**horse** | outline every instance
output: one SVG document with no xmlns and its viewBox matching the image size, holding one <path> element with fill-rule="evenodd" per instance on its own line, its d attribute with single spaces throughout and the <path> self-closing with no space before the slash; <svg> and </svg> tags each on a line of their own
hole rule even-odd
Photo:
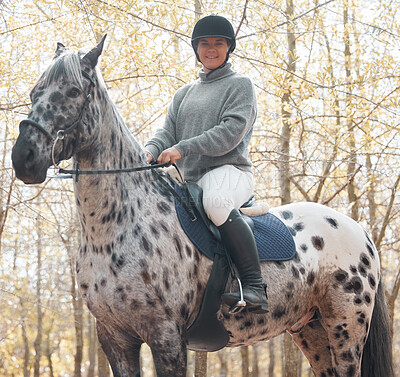
<svg viewBox="0 0 400 377">
<path fill-rule="evenodd" d="M 183 231 L 178 221 L 174 205 L 174 197 L 160 181 L 162 174 L 159 169 L 107 175 L 81 175 L 74 180 L 74 193 L 82 231 L 82 236 L 76 260 L 76 274 L 80 292 L 87 306 L 96 319 L 98 338 L 116 377 L 135 376 L 139 371 L 139 352 L 142 343 L 147 343 L 151 349 L 157 374 L 161 377 L 184 377 L 187 363 L 186 331 L 196 317 L 212 266 L 212 261 L 201 254 Z M 358 223 L 348 217 L 320 204 L 307 202 L 290 204 L 270 209 L 291 230 L 296 247 L 295 257 L 290 261 L 262 263 L 262 275 L 268 287 L 269 313 L 259 314 L 244 310 L 238 313 L 230 313 L 227 307 L 221 306 L 220 318 L 229 334 L 228 347 L 250 345 L 270 339 L 288 331 L 308 360 L 317 377 L 394 377 L 388 316 L 381 279 L 379 256 L 374 244 Z M 82 169 L 118 169 L 148 165 L 143 149 L 129 132 L 110 97 L 98 67 L 98 61 L 104 46 L 104 39 L 88 52 L 71 51 L 58 42 L 55 56 L 30 93 L 32 103 L 28 118 L 20 123 L 19 135 L 12 150 L 12 161 L 16 176 L 26 184 L 43 183 L 50 166 L 71 158 Z"/>
</svg>

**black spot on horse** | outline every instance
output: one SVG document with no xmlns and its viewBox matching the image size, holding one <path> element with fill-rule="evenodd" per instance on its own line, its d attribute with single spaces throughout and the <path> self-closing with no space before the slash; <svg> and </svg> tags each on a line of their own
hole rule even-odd
<svg viewBox="0 0 400 377">
<path fill-rule="evenodd" d="M 302 348 L 307 350 L 309 348 L 308 344 L 306 340 L 304 340 L 301 342 Z"/>
<path fill-rule="evenodd" d="M 287 210 L 281 212 L 281 216 L 286 220 L 290 220 L 293 219 L 293 213 L 290 211 L 285 211 Z"/>
<path fill-rule="evenodd" d="M 354 302 L 356 305 L 361 305 L 363 302 L 361 298 L 359 297 L 355 297 Z"/>
<path fill-rule="evenodd" d="M 329 224 L 332 228 L 336 229 L 338 228 L 338 224 L 337 220 L 334 219 L 330 217 L 324 217 L 324 218 Z"/>
<path fill-rule="evenodd" d="M 293 261 L 296 263 L 300 263 L 300 258 L 298 252 L 296 251 L 294 258 L 293 256 Z"/>
<path fill-rule="evenodd" d="M 158 204 L 157 202 L 157 207 L 161 213 L 166 214 L 168 214 L 170 211 L 170 206 L 165 202 L 159 202 Z"/>
<path fill-rule="evenodd" d="M 346 377 L 355 377 L 355 375 L 356 369 L 354 365 L 350 365 L 347 369 L 346 373 Z"/>
<path fill-rule="evenodd" d="M 159 231 L 154 225 L 150 225 L 150 229 L 152 233 L 153 235 L 154 233 L 154 236 L 158 237 L 159 235 Z"/>
<path fill-rule="evenodd" d="M 375 254 L 373 248 L 369 245 L 371 244 L 366 243 L 366 246 L 369 253 L 373 260 L 374 258 L 375 260 Z"/>
<path fill-rule="evenodd" d="M 49 100 L 52 102 L 56 103 L 60 103 L 61 102 L 63 98 L 63 94 L 60 92 L 57 91 L 50 94 L 52 95 L 49 96 Z"/>
<path fill-rule="evenodd" d="M 143 281 L 145 285 L 150 285 L 151 283 L 151 277 L 147 270 L 142 270 L 141 272 L 141 276 Z"/>
<path fill-rule="evenodd" d="M 294 277 L 294 278 L 298 279 L 299 277 L 299 272 L 297 268 L 293 266 L 292 265 L 292 269 L 291 270 Z"/>
<path fill-rule="evenodd" d="M 336 280 L 338 282 L 342 284 L 346 282 L 348 278 L 348 273 L 345 271 L 341 269 L 340 269 L 334 273 L 334 277 Z"/>
<path fill-rule="evenodd" d="M 296 232 L 300 232 L 305 229 L 304 223 L 295 223 L 293 226 L 293 227 Z"/>
<path fill-rule="evenodd" d="M 317 236 L 313 236 L 311 239 L 313 245 L 316 250 L 321 251 L 324 247 L 324 239 L 321 237 Z"/>
<path fill-rule="evenodd" d="M 273 311 L 272 313 L 272 317 L 276 320 L 278 320 L 282 318 L 283 316 L 287 314 L 287 309 L 285 307 L 281 306 L 277 306 Z"/>
<path fill-rule="evenodd" d="M 54 115 L 53 111 L 49 110 L 47 111 L 43 114 L 43 120 L 46 122 L 50 120 L 53 120 L 54 119 Z"/>
<path fill-rule="evenodd" d="M 152 255 L 153 253 L 152 249 L 152 245 L 150 244 L 145 236 L 142 236 L 142 246 L 146 252 L 148 254 Z"/>
<path fill-rule="evenodd" d="M 307 279 L 307 284 L 311 286 L 314 283 L 315 279 L 315 273 L 312 271 L 308 274 Z"/>
<path fill-rule="evenodd" d="M 276 261 L 274 262 L 277 267 L 277 268 L 281 269 L 285 269 L 286 267 L 286 266 L 283 262 L 279 261 Z"/>
<path fill-rule="evenodd" d="M 361 263 L 362 263 L 369 269 L 371 268 L 371 264 L 369 259 L 367 255 L 363 253 L 360 256 Z"/>
<path fill-rule="evenodd" d="M 371 288 L 374 289 L 376 288 L 376 282 L 375 277 L 371 274 L 369 274 L 368 277 L 368 281 Z"/>
<path fill-rule="evenodd" d="M 174 238 L 174 242 L 176 249 L 178 252 L 181 259 L 183 258 L 182 251 L 182 247 L 181 242 L 177 235 L 175 235 Z"/>
<path fill-rule="evenodd" d="M 302 244 L 300 247 L 303 253 L 306 253 L 308 249 L 308 246 L 306 244 Z"/>
<path fill-rule="evenodd" d="M 355 293 L 359 294 L 362 292 L 363 288 L 363 284 L 361 280 L 358 276 L 354 277 L 349 281 L 349 282 L 345 284 L 344 289 L 346 292 L 351 293 Z"/>
</svg>

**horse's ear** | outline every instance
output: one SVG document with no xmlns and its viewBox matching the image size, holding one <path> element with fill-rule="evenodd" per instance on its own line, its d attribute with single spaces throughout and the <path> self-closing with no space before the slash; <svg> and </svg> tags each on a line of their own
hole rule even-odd
<svg viewBox="0 0 400 377">
<path fill-rule="evenodd" d="M 55 54 L 53 58 L 57 58 L 59 56 L 64 52 L 66 51 L 66 48 L 62 43 L 58 42 L 57 45 L 57 50 L 56 48 Z"/>
<path fill-rule="evenodd" d="M 82 59 L 84 61 L 88 62 L 93 69 L 97 64 L 98 60 L 98 59 L 101 54 L 103 50 L 105 38 L 106 38 L 107 34 L 105 34 L 101 40 L 98 45 L 88 52 Z"/>
</svg>

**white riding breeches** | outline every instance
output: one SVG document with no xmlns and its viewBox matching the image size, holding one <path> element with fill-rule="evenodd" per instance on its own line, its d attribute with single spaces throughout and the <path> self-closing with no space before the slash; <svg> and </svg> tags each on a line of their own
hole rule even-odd
<svg viewBox="0 0 400 377">
<path fill-rule="evenodd" d="M 226 222 L 230 213 L 234 208 L 239 209 L 249 199 L 253 192 L 254 186 L 253 176 L 252 172 L 240 170 L 232 165 L 225 165 L 212 170 L 204 175 L 201 179 L 196 182 L 203 190 L 203 205 L 206 213 L 212 222 L 217 226 L 219 226 Z"/>
</svg>

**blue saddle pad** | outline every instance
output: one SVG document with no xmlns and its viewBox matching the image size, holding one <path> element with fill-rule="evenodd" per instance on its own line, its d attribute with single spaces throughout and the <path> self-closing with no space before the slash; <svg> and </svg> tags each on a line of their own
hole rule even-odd
<svg viewBox="0 0 400 377">
<path fill-rule="evenodd" d="M 254 234 L 259 254 L 260 261 L 283 261 L 292 259 L 296 252 L 295 244 L 292 236 L 286 225 L 278 218 L 272 214 L 269 213 L 251 218 L 254 224 Z M 217 240 L 208 228 L 195 208 L 193 210 L 197 218 L 194 222 L 191 220 L 190 216 L 177 199 L 175 200 L 176 210 L 181 226 L 194 245 L 206 256 L 210 259 L 214 259 L 214 253 L 225 254 L 223 246 Z M 185 200 L 180 189 L 176 187 L 178 194 Z"/>
</svg>

